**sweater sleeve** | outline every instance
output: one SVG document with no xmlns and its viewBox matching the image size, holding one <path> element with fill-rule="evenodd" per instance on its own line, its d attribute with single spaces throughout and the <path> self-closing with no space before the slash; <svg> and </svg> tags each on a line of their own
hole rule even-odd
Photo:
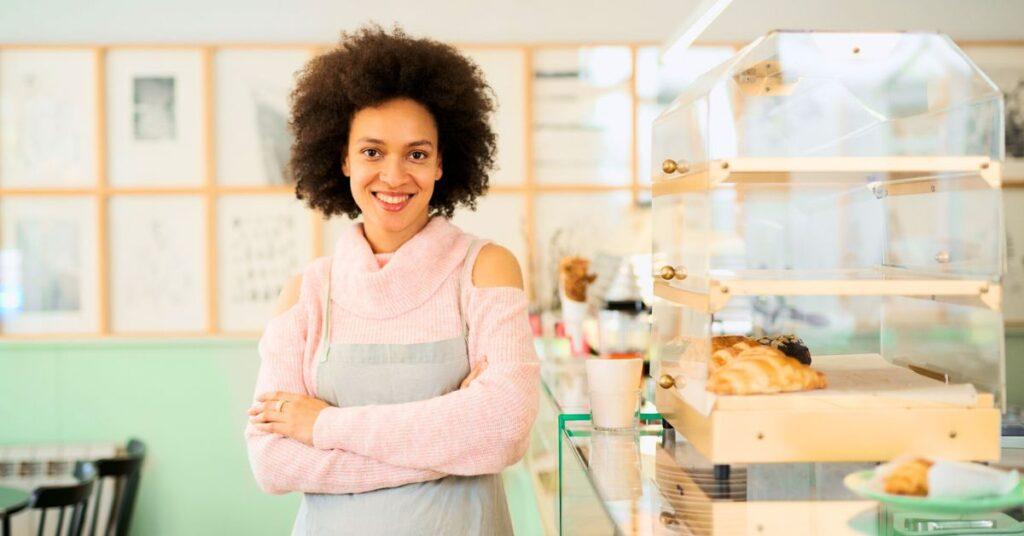
<svg viewBox="0 0 1024 536">
<path fill-rule="evenodd" d="M 359 454 L 342 450 L 321 450 L 290 438 L 257 430 L 250 422 L 244 429 L 250 463 L 255 478 L 261 489 L 269 493 L 280 494 L 294 491 L 314 493 L 356 493 L 443 478 L 442 473 L 393 465 Z M 298 303 L 269 322 L 259 342 L 260 366 L 253 401 L 261 393 L 277 390 L 308 394 L 302 380 L 302 368 L 308 318 L 301 294 Z"/>
<path fill-rule="evenodd" d="M 528 318 L 526 294 L 521 289 L 509 287 L 471 287 L 467 307 L 470 331 L 469 347 L 471 359 L 474 363 L 485 357 L 489 367 L 467 387 L 432 399 L 399 404 L 328 408 L 320 413 L 314 427 L 314 446 L 323 449 L 343 449 L 391 464 L 451 474 L 468 475 L 496 473 L 519 460 L 525 452 L 531 428 L 538 408 L 539 364 L 533 347 Z"/>
</svg>

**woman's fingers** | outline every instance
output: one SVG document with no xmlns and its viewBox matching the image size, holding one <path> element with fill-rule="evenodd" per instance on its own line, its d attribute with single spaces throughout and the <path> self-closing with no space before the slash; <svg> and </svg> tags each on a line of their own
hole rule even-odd
<svg viewBox="0 0 1024 536">
<path fill-rule="evenodd" d="M 467 376 L 460 384 L 460 389 L 463 389 L 469 386 L 469 384 L 481 374 L 487 367 L 487 362 L 485 357 L 484 359 L 471 369 L 470 373 Z"/>
</svg>

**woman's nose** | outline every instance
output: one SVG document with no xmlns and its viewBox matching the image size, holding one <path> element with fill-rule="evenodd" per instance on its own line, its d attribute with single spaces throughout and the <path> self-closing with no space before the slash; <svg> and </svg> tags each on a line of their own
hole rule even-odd
<svg viewBox="0 0 1024 536">
<path fill-rule="evenodd" d="M 405 174 L 402 168 L 402 163 L 400 159 L 395 158 L 393 159 L 386 159 L 386 160 L 380 174 L 380 179 L 384 182 L 390 185 L 398 185 L 405 182 Z"/>
</svg>

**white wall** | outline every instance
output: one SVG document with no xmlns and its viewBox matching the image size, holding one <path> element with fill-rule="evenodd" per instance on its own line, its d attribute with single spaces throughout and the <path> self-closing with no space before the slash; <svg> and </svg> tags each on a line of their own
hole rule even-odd
<svg viewBox="0 0 1024 536">
<path fill-rule="evenodd" d="M 35 42 L 328 42 L 334 40 L 340 30 L 353 28 L 370 19 L 386 24 L 400 22 L 411 33 L 457 42 L 660 41 L 671 36 L 698 0 L 546 0 L 333 0 L 93 0 L 0 0 L 0 43 Z M 1024 0 L 736 0 L 707 33 L 707 39 L 748 41 L 771 29 L 805 29 L 810 28 L 896 30 L 902 29 L 941 30 L 958 39 L 1024 39 Z"/>
</svg>

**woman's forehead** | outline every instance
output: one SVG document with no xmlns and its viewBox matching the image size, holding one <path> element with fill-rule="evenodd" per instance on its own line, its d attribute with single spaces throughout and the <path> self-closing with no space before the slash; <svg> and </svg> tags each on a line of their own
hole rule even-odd
<svg viewBox="0 0 1024 536">
<path fill-rule="evenodd" d="M 350 135 L 350 139 L 356 142 L 367 139 L 385 143 L 406 145 L 425 141 L 436 145 L 437 131 L 434 119 L 426 107 L 410 99 L 393 99 L 378 106 L 364 108 L 358 111 L 353 118 Z"/>
</svg>

